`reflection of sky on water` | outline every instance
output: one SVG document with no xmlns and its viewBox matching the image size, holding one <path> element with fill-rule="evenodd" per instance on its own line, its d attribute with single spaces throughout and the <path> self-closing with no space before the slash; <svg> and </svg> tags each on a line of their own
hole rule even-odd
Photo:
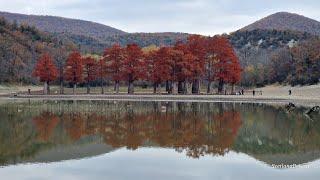
<svg viewBox="0 0 320 180">
<path fill-rule="evenodd" d="M 320 159 L 309 164 L 310 168 L 281 169 L 275 169 L 247 155 L 240 153 L 231 152 L 223 156 L 218 156 L 214 157 L 209 155 L 196 159 L 188 157 L 171 149 L 141 148 L 135 151 L 128 150 L 123 148 L 119 150 L 99 156 L 87 159 L 66 161 L 62 162 L 47 164 L 29 164 L 4 167 L 0 169 L 0 176 L 10 180 L 19 179 L 57 179 L 61 180 L 80 179 L 148 179 L 157 180 L 170 179 L 174 180 L 179 179 L 246 179 L 257 179 L 261 180 L 268 179 L 286 179 L 290 180 L 299 179 L 317 179 L 320 175 Z"/>
</svg>

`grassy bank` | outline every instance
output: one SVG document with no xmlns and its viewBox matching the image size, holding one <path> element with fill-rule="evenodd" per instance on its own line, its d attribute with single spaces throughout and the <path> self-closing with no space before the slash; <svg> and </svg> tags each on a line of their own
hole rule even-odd
<svg viewBox="0 0 320 180">
<path fill-rule="evenodd" d="M 150 101 L 154 100 L 159 101 L 212 101 L 245 102 L 267 102 L 285 103 L 294 102 L 300 104 L 313 106 L 320 105 L 320 85 L 295 87 L 285 86 L 278 86 L 274 85 L 256 89 L 256 91 L 262 91 L 262 95 L 258 92 L 254 97 L 251 90 L 246 91 L 244 95 L 169 95 L 165 94 L 165 89 L 162 87 L 162 94 L 152 94 L 153 90 L 152 88 L 147 88 L 135 87 L 135 95 L 130 95 L 126 94 L 127 90 L 125 86 L 121 86 L 119 95 L 114 94 L 113 88 L 109 87 L 105 88 L 105 94 L 101 95 L 101 87 L 91 87 L 91 95 L 86 95 L 86 87 L 80 87 L 76 89 L 76 95 L 72 95 L 72 88 L 64 88 L 65 94 L 63 95 L 59 95 L 59 88 L 56 86 L 51 87 L 51 95 L 43 96 L 41 92 L 43 86 L 2 86 L 0 91 L 2 95 L 7 94 L 7 98 L 12 96 L 8 95 L 13 92 L 25 92 L 23 93 L 18 93 L 17 99 L 18 98 L 52 99 L 67 99 L 90 100 L 92 99 L 97 100 L 137 100 Z M 32 89 L 32 95 L 27 95 L 27 89 Z M 292 91 L 292 95 L 287 94 L 290 89 Z M 206 92 L 203 89 L 202 92 Z"/>
<path fill-rule="evenodd" d="M 32 90 L 30 91 L 40 91 L 44 88 L 42 86 L 26 85 L 9 84 L 0 84 L 0 95 L 3 95 L 15 93 L 27 92 L 29 88 L 30 89 Z"/>
</svg>

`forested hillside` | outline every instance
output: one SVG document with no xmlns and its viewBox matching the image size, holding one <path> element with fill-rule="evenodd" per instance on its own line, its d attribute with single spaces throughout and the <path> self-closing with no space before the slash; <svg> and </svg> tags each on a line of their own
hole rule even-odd
<svg viewBox="0 0 320 180">
<path fill-rule="evenodd" d="M 0 12 L 0 17 L 3 17 L 12 23 L 22 24 L 26 24 L 37 27 L 41 31 L 53 33 L 64 33 L 76 35 L 81 35 L 97 39 L 98 40 L 104 40 L 109 36 L 121 34 L 126 34 L 123 31 L 101 24 L 88 21 L 59 17 L 51 16 L 44 16 L 30 15 L 18 14 L 14 13 Z"/>
<path fill-rule="evenodd" d="M 300 43 L 296 46 L 292 48 L 285 47 L 280 49 L 273 53 L 269 68 L 266 69 L 266 73 L 270 84 L 275 82 L 282 83 L 287 83 L 294 86 L 299 85 L 314 84 L 319 83 L 320 79 L 320 38 L 315 38 L 310 40 Z"/>
<path fill-rule="evenodd" d="M 119 44 L 125 46 L 128 44 L 135 43 L 142 47 L 153 45 L 160 46 L 174 45 L 177 40 L 185 41 L 189 35 L 185 33 L 170 33 L 172 32 L 164 33 L 127 33 L 112 27 L 92 22 L 74 19 L 50 16 L 46 16 L 28 15 L 4 12 L 0 12 L 0 17 L 4 17 L 8 21 L 18 26 L 23 24 L 35 27 L 41 31 L 48 32 L 57 38 L 65 42 L 71 42 L 78 45 L 78 47 L 82 52 L 87 53 L 96 53 L 101 54 L 106 47 L 110 47 L 115 44 Z"/>
<path fill-rule="evenodd" d="M 293 31 L 306 32 L 315 35 L 320 35 L 320 22 L 297 14 L 285 12 L 279 12 L 274 14 L 273 14 L 262 19 L 241 29 L 240 31 L 250 31 L 258 29 L 267 30 L 272 30 L 285 31 L 289 30 Z"/>
<path fill-rule="evenodd" d="M 82 55 L 89 54 L 103 55 L 105 49 L 117 44 L 124 47 L 130 44 L 137 44 L 140 48 L 151 46 L 155 47 L 173 46 L 178 42 L 186 42 L 190 34 L 182 33 L 127 33 L 110 27 L 95 23 L 78 20 L 47 16 L 29 16 L 25 15 L 0 12 L 0 16 L 4 16 L 9 19 L 10 23 L 1 18 L 0 50 L 1 64 L 0 82 L 29 82 L 34 80 L 30 75 L 35 64 L 35 60 L 44 52 L 48 52 L 52 55 L 59 70 L 62 70 L 68 54 L 73 50 L 78 50 Z M 300 54 L 308 54 L 311 47 L 307 47 L 309 42 L 317 45 L 318 39 L 317 33 L 320 29 L 318 22 L 298 15 L 285 13 L 277 13 L 231 34 L 223 36 L 229 39 L 239 58 L 242 69 L 242 79 L 240 84 L 243 86 L 262 86 L 266 84 L 275 82 L 297 84 L 313 84 L 319 81 L 317 76 L 320 70 L 316 69 L 319 59 L 312 54 L 313 60 L 310 61 Z M 292 57 L 295 53 L 294 64 L 297 66 L 287 66 L 285 61 L 288 56 Z M 296 75 L 296 68 L 307 70 L 304 72 L 312 72 L 312 78 L 306 74 Z M 298 62 L 308 64 L 298 67 Z M 308 29 L 304 29 L 305 25 L 313 25 Z M 297 17 L 296 22 L 292 22 L 293 17 Z M 317 53 L 318 49 L 313 49 L 313 53 Z M 294 52 L 299 50 L 300 55 Z"/>
<path fill-rule="evenodd" d="M 8 23 L 5 19 L 1 18 L 0 19 L 0 82 L 30 82 L 32 79 L 30 75 L 38 57 L 44 52 L 51 52 L 61 59 L 64 53 L 62 52 L 66 52 L 70 49 L 75 49 L 76 45 L 70 42 L 63 43 L 57 39 L 45 33 L 39 31 L 35 28 L 27 25 L 23 25 L 19 26 L 15 24 Z"/>
<path fill-rule="evenodd" d="M 183 33 L 131 33 L 129 34 L 111 36 L 107 38 L 107 44 L 113 44 L 118 43 L 123 46 L 130 44 L 135 43 L 142 47 L 146 47 L 151 45 L 162 46 L 172 46 L 178 41 L 186 41 L 188 37 L 191 34 Z"/>
<path fill-rule="evenodd" d="M 270 80 L 271 63 L 274 55 L 276 53 L 282 48 L 289 49 L 294 47 L 306 41 L 319 38 L 315 36 L 308 33 L 289 31 L 267 30 L 254 30 L 252 31 L 238 31 L 230 35 L 229 38 L 235 49 L 239 57 L 241 65 L 243 69 L 242 78 L 241 84 L 245 86 L 262 86 L 268 83 L 274 82 L 274 80 Z M 279 63 L 283 60 L 279 59 Z"/>
<path fill-rule="evenodd" d="M 129 44 L 136 44 L 142 47 L 147 47 L 153 45 L 160 47 L 161 46 L 173 46 L 176 42 L 181 41 L 185 42 L 190 34 L 182 33 L 131 33 L 111 36 L 107 37 L 105 41 L 100 41 L 96 39 L 86 36 L 70 34 L 58 34 L 54 34 L 57 38 L 67 42 L 72 42 L 78 45 L 79 50 L 84 53 L 88 53 L 101 54 L 105 48 L 110 47 L 115 44 L 118 44 L 122 46 L 125 46 Z"/>
</svg>

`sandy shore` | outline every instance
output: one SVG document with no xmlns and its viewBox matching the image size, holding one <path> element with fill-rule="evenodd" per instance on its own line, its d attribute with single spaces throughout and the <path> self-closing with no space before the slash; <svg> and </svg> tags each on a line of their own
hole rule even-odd
<svg viewBox="0 0 320 180">
<path fill-rule="evenodd" d="M 170 101 L 193 102 L 237 102 L 260 103 L 281 103 L 285 104 L 290 103 L 294 103 L 298 105 L 309 106 L 313 106 L 320 105 L 320 98 L 309 98 L 292 96 L 290 97 L 264 96 L 266 95 L 258 96 L 248 96 L 250 95 L 239 96 L 233 95 L 235 96 L 227 95 L 228 96 L 220 95 L 45 95 L 47 96 L 41 95 L 19 95 L 15 97 L 6 97 L 9 99 L 27 99 L 50 100 L 107 100 L 138 101 Z"/>
<path fill-rule="evenodd" d="M 196 102 L 239 102 L 262 103 L 281 103 L 285 104 L 290 103 L 294 103 L 298 105 L 309 106 L 320 106 L 320 85 L 314 85 L 312 86 L 293 87 L 287 86 L 269 86 L 262 88 L 254 89 L 257 91 L 262 91 L 262 95 L 258 92 L 254 97 L 249 91 L 244 95 L 166 95 L 144 94 L 126 95 L 128 94 L 105 94 L 107 95 L 96 94 L 84 95 L 86 94 L 76 95 L 32 95 L 18 94 L 15 98 L 11 95 L 5 95 L 1 98 L 10 99 L 24 99 L 65 100 L 111 100 L 134 101 L 173 101 Z M 288 94 L 289 89 L 292 90 L 292 94 L 290 97 Z"/>
<path fill-rule="evenodd" d="M 24 92 L 28 91 L 29 88 L 32 91 L 39 91 L 43 90 L 43 87 L 41 86 L 19 86 L 15 85 L 7 86 L 0 85 L 0 95 L 6 95 L 14 93 Z"/>
<path fill-rule="evenodd" d="M 291 96 L 288 96 L 289 90 L 293 91 L 292 92 L 292 97 L 301 99 L 305 98 L 314 99 L 320 99 L 320 84 L 316 85 L 306 86 L 295 86 L 297 87 L 286 86 L 274 85 L 268 86 L 261 88 L 255 89 L 258 91 L 263 91 L 263 95 L 266 96 L 272 96 L 283 97 L 287 98 Z"/>
</svg>

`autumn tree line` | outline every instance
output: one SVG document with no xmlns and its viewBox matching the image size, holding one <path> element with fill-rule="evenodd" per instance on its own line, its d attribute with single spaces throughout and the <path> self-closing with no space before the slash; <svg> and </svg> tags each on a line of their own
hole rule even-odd
<svg viewBox="0 0 320 180">
<path fill-rule="evenodd" d="M 320 83 L 320 40 L 318 37 L 313 37 L 306 40 L 302 40 L 290 46 L 279 47 L 271 52 L 260 50 L 260 54 L 247 51 L 243 52 L 244 56 L 240 58 L 244 64 L 244 59 L 250 59 L 250 53 L 252 58 L 255 63 L 250 63 L 242 65 L 243 69 L 241 85 L 246 87 L 263 86 L 270 84 L 280 83 L 279 84 L 295 86 L 298 85 L 310 85 Z M 265 59 L 265 62 L 261 62 L 261 59 Z"/>
<path fill-rule="evenodd" d="M 198 158 L 204 155 L 223 155 L 231 149 L 235 141 L 242 123 L 241 117 L 239 112 L 233 110 L 220 113 L 212 113 L 212 117 L 215 121 L 206 121 L 189 112 L 185 114 L 160 113 L 142 114 L 136 114 L 121 116 L 105 116 L 94 113 L 90 113 L 85 115 L 81 113 L 64 113 L 60 116 L 50 112 L 44 112 L 32 119 L 35 126 L 37 137 L 39 142 L 52 142 L 55 130 L 59 126 L 64 130 L 73 143 L 87 136 L 97 135 L 101 136 L 104 143 L 115 148 L 125 147 L 130 149 L 135 150 L 143 146 L 145 142 L 151 142 L 159 145 L 163 147 L 170 147 L 179 150 L 186 150 L 187 156 L 191 157 Z"/>
<path fill-rule="evenodd" d="M 211 94 L 213 92 L 212 87 L 213 83 L 217 84 L 219 93 L 225 93 L 225 84 L 232 85 L 232 93 L 234 93 L 234 86 L 241 80 L 241 69 L 238 58 L 232 46 L 227 38 L 223 36 L 205 37 L 197 35 L 191 35 L 186 42 L 177 42 L 174 46 L 166 47 L 141 48 L 136 44 L 130 44 L 125 47 L 118 45 L 114 45 L 110 48 L 106 48 L 102 57 L 84 56 L 76 51 L 70 53 L 63 67 L 57 65 L 50 53 L 44 53 L 39 59 L 33 71 L 33 76 L 38 77 L 40 81 L 44 83 L 44 94 L 50 93 L 50 85 L 58 80 L 60 83 L 60 93 L 64 94 L 63 86 L 66 81 L 73 86 L 73 93 L 75 94 L 76 86 L 84 83 L 87 87 L 87 93 L 90 94 L 90 86 L 94 81 L 101 85 L 101 94 L 105 93 L 104 87 L 108 79 L 113 81 L 114 87 L 114 91 L 119 94 L 121 82 L 127 84 L 128 88 L 128 94 L 134 94 L 134 85 L 136 81 L 144 81 L 153 85 L 154 93 L 160 93 L 161 87 L 165 85 L 166 91 L 170 94 L 200 94 L 201 86 L 201 82 L 206 82 L 207 88 L 207 93 Z"/>
<path fill-rule="evenodd" d="M 0 17 L 0 84 L 17 84 L 15 83 L 24 84 L 35 84 L 35 78 L 32 78 L 31 74 L 36 63 L 36 61 L 42 53 L 47 52 L 54 58 L 56 67 L 60 70 L 66 59 L 67 53 L 79 48 L 78 45 L 68 40 L 56 37 L 51 34 L 45 32 L 41 32 L 33 26 L 23 23 L 19 24 L 15 21 L 14 23 L 10 23 L 4 19 L 5 18 Z"/>
<path fill-rule="evenodd" d="M 287 83 L 293 86 L 297 85 L 301 85 L 316 84 L 320 82 L 320 39 L 312 39 L 312 40 L 301 43 L 299 45 L 292 48 L 284 48 L 273 54 L 270 65 L 269 64 L 270 71 L 269 82 L 274 83 L 276 82 L 281 83 Z"/>
</svg>

